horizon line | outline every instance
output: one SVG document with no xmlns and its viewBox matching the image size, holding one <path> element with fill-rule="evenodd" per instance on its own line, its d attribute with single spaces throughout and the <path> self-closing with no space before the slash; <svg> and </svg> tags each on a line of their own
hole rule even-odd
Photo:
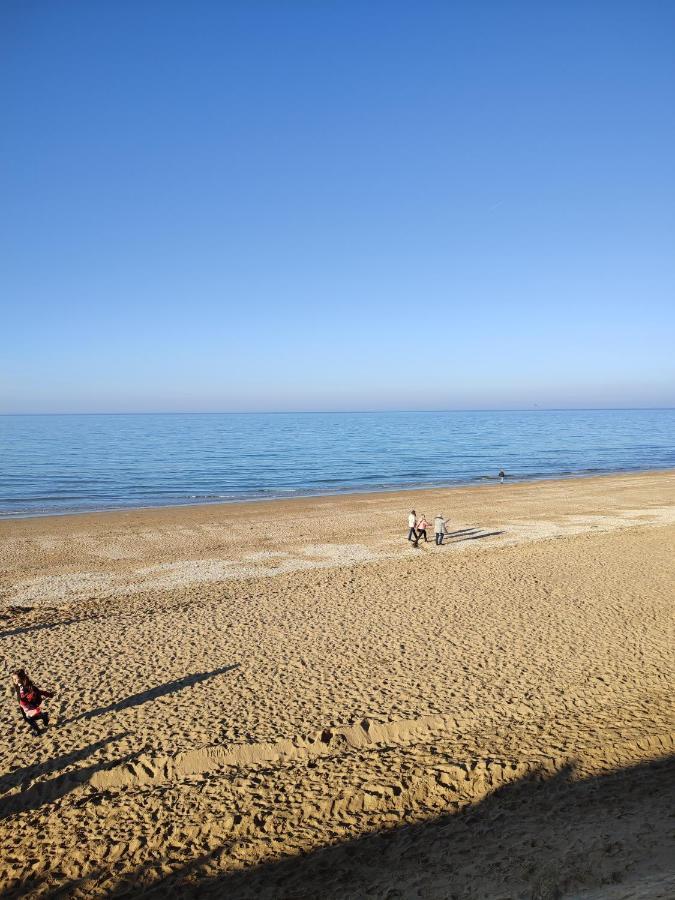
<svg viewBox="0 0 675 900">
<path fill-rule="evenodd" d="M 420 409 L 401 408 L 389 409 L 376 408 L 368 409 L 332 409 L 234 410 L 182 410 L 108 411 L 62 411 L 0 412 L 0 417 L 23 416 L 98 416 L 107 415 L 114 416 L 149 415 L 153 416 L 168 415 L 332 415 L 434 413 L 489 412 L 556 412 L 579 411 L 666 411 L 675 410 L 675 406 L 572 406 L 550 407 L 533 406 L 529 407 L 477 408 L 442 408 Z"/>
</svg>

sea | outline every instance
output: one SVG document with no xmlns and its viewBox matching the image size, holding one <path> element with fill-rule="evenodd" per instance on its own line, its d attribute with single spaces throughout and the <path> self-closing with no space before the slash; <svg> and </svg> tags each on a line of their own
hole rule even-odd
<svg viewBox="0 0 675 900">
<path fill-rule="evenodd" d="M 235 501 L 487 483 L 504 470 L 507 482 L 675 468 L 675 409 L 623 410 L 541 410 L 517 411 L 357 412 L 346 413 L 19 415 L 0 416 L 0 517 L 18 517 L 102 510 Z"/>
</svg>

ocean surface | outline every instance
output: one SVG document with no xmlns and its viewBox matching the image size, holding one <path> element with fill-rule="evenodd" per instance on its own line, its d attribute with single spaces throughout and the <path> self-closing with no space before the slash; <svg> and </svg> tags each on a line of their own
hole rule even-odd
<svg viewBox="0 0 675 900">
<path fill-rule="evenodd" d="M 501 468 L 512 481 L 675 467 L 675 410 L 644 410 L 350 413 L 90 415 L 0 416 L 0 516 L 22 516 L 80 511 L 201 503 L 477 483 L 494 479 Z"/>
</svg>

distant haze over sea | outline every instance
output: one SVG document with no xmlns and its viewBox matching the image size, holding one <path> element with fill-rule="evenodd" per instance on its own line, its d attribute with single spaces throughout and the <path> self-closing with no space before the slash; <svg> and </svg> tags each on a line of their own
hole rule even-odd
<svg viewBox="0 0 675 900">
<path fill-rule="evenodd" d="M 571 410 L 334 413 L 71 415 L 0 416 L 0 516 L 19 516 L 82 511 L 370 491 L 487 482 L 503 469 L 511 481 L 675 467 L 675 409 L 644 410 Z"/>
</svg>

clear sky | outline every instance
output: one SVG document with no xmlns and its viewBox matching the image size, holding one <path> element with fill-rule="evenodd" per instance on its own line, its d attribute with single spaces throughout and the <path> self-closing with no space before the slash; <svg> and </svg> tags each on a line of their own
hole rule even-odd
<svg viewBox="0 0 675 900">
<path fill-rule="evenodd" d="M 0 411 L 301 410 L 675 405 L 675 4 L 670 0 L 530 2 L 386 2 L 315 0 L 223 2 L 5 0 L 0 6 L 0 293 L 2 305 Z"/>
</svg>

